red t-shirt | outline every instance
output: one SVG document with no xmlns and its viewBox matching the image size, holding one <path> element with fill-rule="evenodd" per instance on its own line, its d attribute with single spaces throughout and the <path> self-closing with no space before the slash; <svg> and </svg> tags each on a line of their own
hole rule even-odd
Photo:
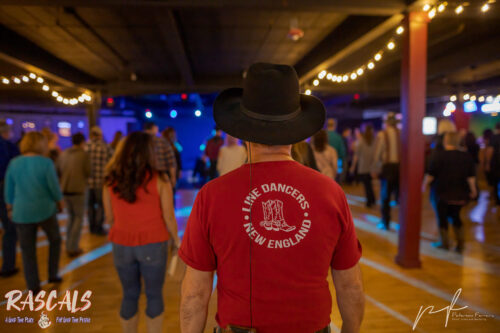
<svg viewBox="0 0 500 333">
<path fill-rule="evenodd" d="M 329 268 L 340 270 L 353 267 L 361 257 L 361 246 L 358 242 L 349 208 L 344 193 L 338 184 L 331 179 L 294 161 L 252 163 L 252 185 L 250 189 L 250 165 L 246 165 L 210 182 L 201 189 L 196 198 L 187 226 L 179 254 L 186 264 L 200 271 L 217 271 L 218 312 L 216 320 L 222 328 L 229 324 L 250 327 L 250 282 L 251 288 L 252 325 L 261 333 L 289 332 L 294 333 L 314 332 L 329 325 L 332 302 L 327 281 Z"/>
</svg>

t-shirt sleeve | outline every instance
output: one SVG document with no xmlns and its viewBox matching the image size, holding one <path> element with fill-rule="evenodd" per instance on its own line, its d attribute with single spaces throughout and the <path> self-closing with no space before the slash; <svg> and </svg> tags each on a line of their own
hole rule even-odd
<svg viewBox="0 0 500 333">
<path fill-rule="evenodd" d="M 192 211 L 189 217 L 184 235 L 179 252 L 180 257 L 188 266 L 201 271 L 213 271 L 217 268 L 216 256 L 209 240 L 205 209 L 206 209 L 203 189 L 198 194 L 195 200 Z"/>
<path fill-rule="evenodd" d="M 352 267 L 360 260 L 362 253 L 362 247 L 357 237 L 351 213 L 344 194 L 341 194 L 342 204 L 338 206 L 342 208 L 338 215 L 342 226 L 341 234 L 335 247 L 331 262 L 332 269 L 337 270 L 344 270 Z"/>
</svg>

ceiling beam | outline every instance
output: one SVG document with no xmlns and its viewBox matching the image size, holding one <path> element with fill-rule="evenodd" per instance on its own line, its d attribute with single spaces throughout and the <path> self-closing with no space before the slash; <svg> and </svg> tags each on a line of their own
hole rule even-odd
<svg viewBox="0 0 500 333">
<path fill-rule="evenodd" d="M 338 52 L 332 55 L 318 64 L 313 68 L 300 76 L 300 83 L 302 84 L 311 79 L 321 71 L 329 68 L 333 66 L 349 56 L 360 50 L 367 45 L 396 27 L 400 23 L 404 16 L 401 14 L 395 14 L 359 38 L 355 40 Z"/>
<path fill-rule="evenodd" d="M 2 0 L 2 5 L 35 6 L 53 6 L 92 7 L 121 7 L 129 5 L 134 6 L 160 7 L 173 8 L 240 8 L 249 9 L 249 8 L 269 10 L 278 9 L 309 11 L 331 11 L 354 15 L 392 15 L 403 11 L 406 7 L 407 1 L 403 0 L 312 0 L 305 1 L 303 0 L 256 0 L 252 1 L 244 0 L 164 0 L 88 0 L 84 1 L 78 0 Z"/>
<path fill-rule="evenodd" d="M 83 72 L 61 60 L 26 39 L 20 35 L 0 25 L 0 39 L 3 43 L 0 43 L 0 59 L 22 70 L 40 75 L 63 86 L 72 88 L 89 83 L 90 84 L 97 84 L 102 82 Z"/>
<path fill-rule="evenodd" d="M 160 10 L 155 12 L 155 17 L 156 21 L 167 50 L 168 50 L 173 58 L 180 73 L 183 82 L 186 87 L 192 87 L 194 84 L 190 62 L 187 56 L 185 44 L 181 35 L 177 21 L 172 10 Z"/>
</svg>

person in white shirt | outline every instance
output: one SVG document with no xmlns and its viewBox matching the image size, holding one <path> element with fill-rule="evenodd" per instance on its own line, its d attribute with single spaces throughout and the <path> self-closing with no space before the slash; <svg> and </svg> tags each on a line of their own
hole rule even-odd
<svg viewBox="0 0 500 333">
<path fill-rule="evenodd" d="M 312 145 L 313 151 L 317 166 L 320 172 L 325 175 L 335 180 L 337 172 L 338 155 L 336 151 L 332 146 L 328 145 L 328 136 L 326 130 L 321 130 L 314 135 Z"/>
<path fill-rule="evenodd" d="M 378 165 L 382 165 L 380 176 L 381 182 L 381 205 L 382 221 L 378 225 L 379 229 L 389 230 L 390 222 L 390 201 L 393 194 L 397 201 L 399 193 L 399 174 L 400 152 L 400 132 L 397 126 L 397 120 L 394 113 L 389 113 L 385 121 L 385 129 L 379 132 L 377 136 L 374 160 L 374 164 L 372 170 L 378 169 Z M 378 176 L 376 172 L 373 172 L 372 178 L 377 178 Z"/>
<path fill-rule="evenodd" d="M 238 139 L 233 137 L 229 135 L 226 135 L 226 145 L 222 147 L 219 152 L 217 163 L 217 170 L 221 176 L 240 167 L 246 162 L 247 157 L 246 148 L 239 144 Z"/>
</svg>

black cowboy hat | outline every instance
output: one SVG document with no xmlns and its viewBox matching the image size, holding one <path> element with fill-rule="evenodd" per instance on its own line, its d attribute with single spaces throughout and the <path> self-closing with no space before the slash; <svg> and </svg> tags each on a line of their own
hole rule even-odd
<svg viewBox="0 0 500 333">
<path fill-rule="evenodd" d="M 325 108 L 319 99 L 311 95 L 300 94 L 297 74 L 293 67 L 286 65 L 281 65 L 265 63 L 257 63 L 250 66 L 243 84 L 243 88 L 232 88 L 222 91 L 215 100 L 213 109 L 214 119 L 218 127 L 230 135 L 246 141 L 270 145 L 286 145 L 299 142 L 313 135 L 323 127 L 325 120 Z"/>
</svg>

